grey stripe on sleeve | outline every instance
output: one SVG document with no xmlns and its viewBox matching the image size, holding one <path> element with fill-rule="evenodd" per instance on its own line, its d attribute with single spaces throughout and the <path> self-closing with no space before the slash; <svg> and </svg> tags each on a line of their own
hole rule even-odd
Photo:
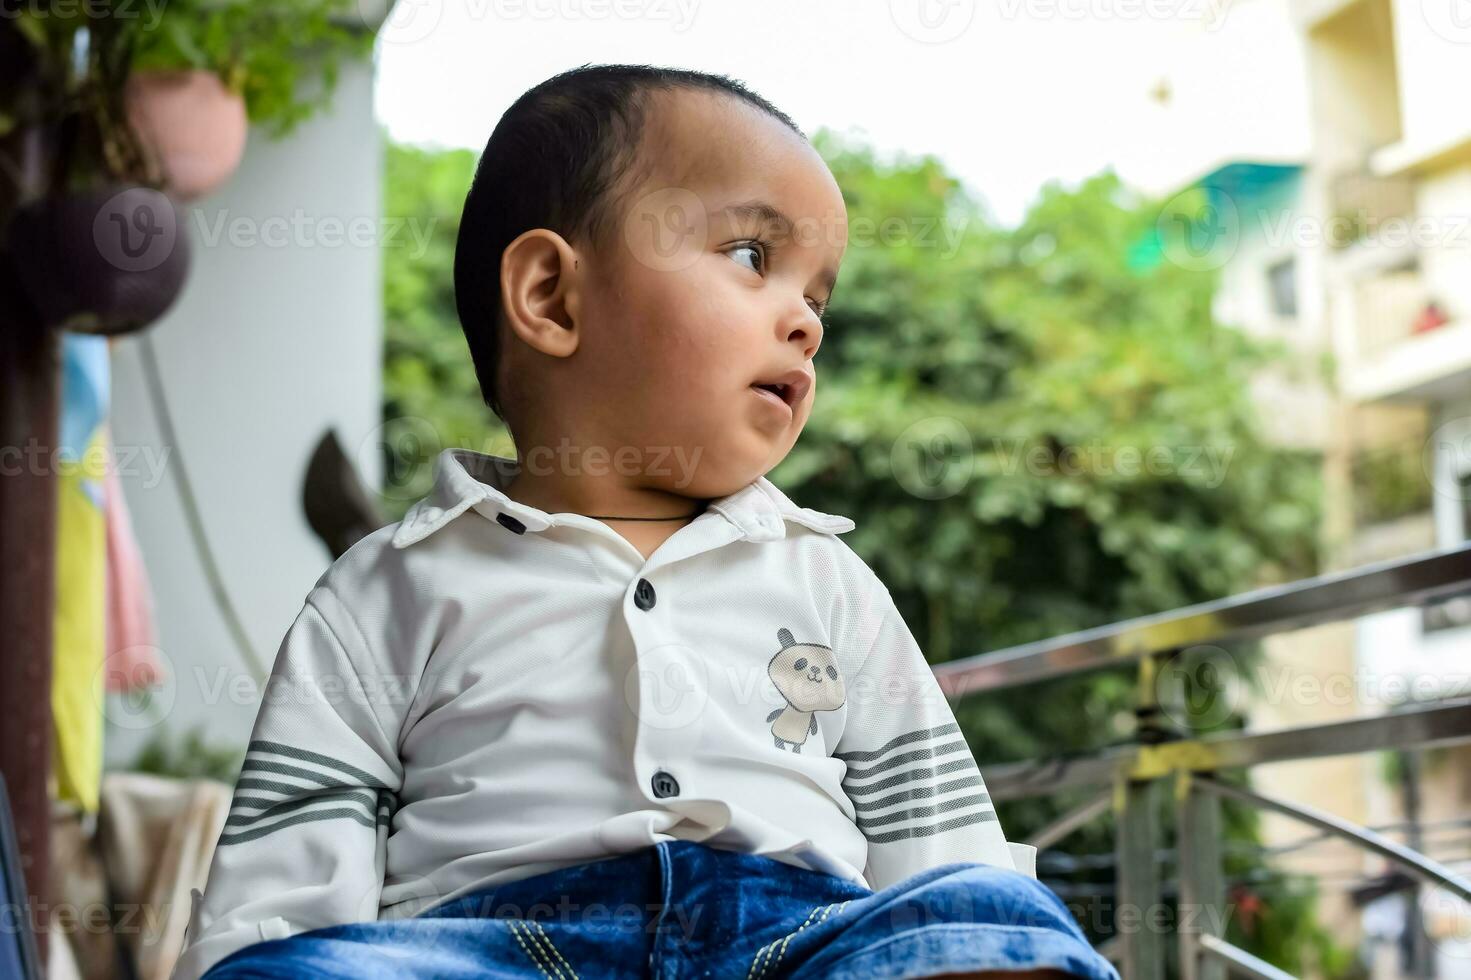
<svg viewBox="0 0 1471 980">
<path fill-rule="evenodd" d="M 998 819 L 994 811 L 984 811 L 940 823 L 924 823 L 906 827 L 882 834 L 866 835 L 870 844 L 883 844 L 908 839 L 925 837 Z"/>
<path fill-rule="evenodd" d="M 260 827 L 234 834 L 223 834 L 219 840 L 219 846 L 238 844 L 266 836 L 285 827 L 314 821 L 347 818 L 371 828 L 376 826 L 375 821 L 356 808 L 326 810 L 309 810 L 266 826 Z"/>
<path fill-rule="evenodd" d="M 871 795 L 898 785 L 929 782 L 941 776 L 956 772 L 978 772 L 971 757 L 967 756 L 951 762 L 935 766 L 928 766 L 906 771 L 873 783 L 858 785 L 844 781 L 843 789 L 850 798 Z"/>
<path fill-rule="evenodd" d="M 856 812 L 861 813 L 870 812 L 901 803 L 926 800 L 963 789 L 974 788 L 982 791 L 971 795 L 989 803 L 989 796 L 984 790 L 984 784 L 978 775 L 969 775 L 959 779 L 936 785 L 917 785 L 873 801 L 852 800 Z"/>
<path fill-rule="evenodd" d="M 958 752 L 969 752 L 968 745 L 962 738 L 938 745 L 926 746 L 910 751 L 891 756 L 879 763 L 866 769 L 853 769 L 851 762 L 844 778 L 845 782 L 849 780 L 868 778 L 910 762 Z"/>
<path fill-rule="evenodd" d="M 386 787 L 383 782 L 364 770 L 322 754 L 267 740 L 251 740 L 247 750 L 284 756 L 328 768 L 351 778 L 355 785 L 381 789 Z"/>
<path fill-rule="evenodd" d="M 958 723 L 951 722 L 934 728 L 917 730 L 899 735 L 874 750 L 850 751 L 833 754 L 833 757 L 849 763 L 874 761 L 893 749 L 903 745 L 944 735 L 959 733 Z"/>
<path fill-rule="evenodd" d="M 278 798 L 237 796 L 231 806 L 246 809 L 260 809 L 263 813 L 252 815 L 234 815 L 227 819 L 226 826 L 237 826 L 255 822 L 273 813 L 284 813 L 296 810 L 316 802 L 331 800 L 343 802 L 360 802 L 371 811 L 377 801 L 375 795 L 362 792 L 347 792 L 321 794 L 315 793 L 299 798 Z"/>
</svg>

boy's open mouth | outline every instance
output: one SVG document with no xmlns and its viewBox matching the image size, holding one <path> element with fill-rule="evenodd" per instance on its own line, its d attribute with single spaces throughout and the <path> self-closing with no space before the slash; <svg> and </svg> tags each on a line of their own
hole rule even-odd
<svg viewBox="0 0 1471 980">
<path fill-rule="evenodd" d="M 769 393 L 788 407 L 794 409 L 805 397 L 812 384 L 812 377 L 806 370 L 795 369 L 779 375 L 752 383 L 751 388 Z"/>
</svg>

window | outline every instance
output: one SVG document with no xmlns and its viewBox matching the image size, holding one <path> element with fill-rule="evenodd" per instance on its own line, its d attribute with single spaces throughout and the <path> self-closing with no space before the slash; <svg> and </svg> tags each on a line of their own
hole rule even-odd
<svg viewBox="0 0 1471 980">
<path fill-rule="evenodd" d="M 1289 258 L 1269 266 L 1266 270 L 1272 309 L 1276 315 L 1284 317 L 1295 317 L 1297 313 L 1297 303 L 1295 265 L 1295 258 Z"/>
</svg>

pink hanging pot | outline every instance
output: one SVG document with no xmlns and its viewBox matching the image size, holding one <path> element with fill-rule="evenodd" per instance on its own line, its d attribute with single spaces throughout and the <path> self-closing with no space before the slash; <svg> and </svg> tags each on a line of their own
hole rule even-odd
<svg viewBox="0 0 1471 980">
<path fill-rule="evenodd" d="M 235 171 L 243 156 L 248 130 L 247 110 L 243 97 L 229 89 L 215 72 L 202 69 L 141 70 L 130 73 L 123 98 L 129 122 L 165 177 L 167 190 L 178 200 L 188 202 L 209 193 L 223 184 Z"/>
</svg>

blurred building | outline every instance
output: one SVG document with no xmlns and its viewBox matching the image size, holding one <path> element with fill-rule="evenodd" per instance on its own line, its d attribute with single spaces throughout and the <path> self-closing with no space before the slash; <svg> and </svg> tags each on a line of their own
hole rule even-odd
<svg viewBox="0 0 1471 980">
<path fill-rule="evenodd" d="M 1313 121 L 1312 204 L 1328 223 L 1322 245 L 1325 311 L 1331 331 L 1345 432 L 1331 461 L 1335 507 L 1331 560 L 1339 568 L 1462 543 L 1471 537 L 1471 223 L 1471 18 L 1455 3 L 1414 0 L 1293 0 L 1292 11 L 1304 44 Z M 1394 710 L 1395 705 L 1471 696 L 1471 596 L 1364 617 L 1355 624 L 1356 666 L 1369 711 Z M 1405 825 L 1402 839 L 1460 870 L 1470 869 L 1471 745 L 1390 756 L 1363 784 L 1367 823 Z M 1376 976 L 1471 977 L 1471 909 L 1439 892 L 1421 889 L 1391 894 L 1377 901 L 1398 903 L 1410 928 L 1371 950 Z"/>
<path fill-rule="evenodd" d="M 1206 197 L 1221 281 L 1215 309 L 1218 320 L 1283 346 L 1284 358 L 1252 385 L 1265 429 L 1277 445 L 1322 453 L 1326 511 L 1322 537 L 1325 574 L 1471 540 L 1471 22 L 1450 0 L 1286 0 L 1300 42 L 1311 117 L 1310 149 L 1301 160 L 1228 159 L 1189 182 Z M 1398 710 L 1416 703 L 1471 696 L 1471 595 L 1272 637 L 1249 721 L 1257 729 L 1291 728 Z M 1471 978 L 1471 908 L 1439 892 L 1411 889 L 1380 860 L 1334 840 L 1294 846 L 1318 835 L 1286 818 L 1264 814 L 1264 834 L 1279 866 L 1319 880 L 1322 919 L 1339 941 L 1358 945 L 1373 977 Z M 1377 828 L 1460 870 L 1471 866 L 1471 745 L 1347 756 L 1257 767 L 1255 788 Z"/>
</svg>

